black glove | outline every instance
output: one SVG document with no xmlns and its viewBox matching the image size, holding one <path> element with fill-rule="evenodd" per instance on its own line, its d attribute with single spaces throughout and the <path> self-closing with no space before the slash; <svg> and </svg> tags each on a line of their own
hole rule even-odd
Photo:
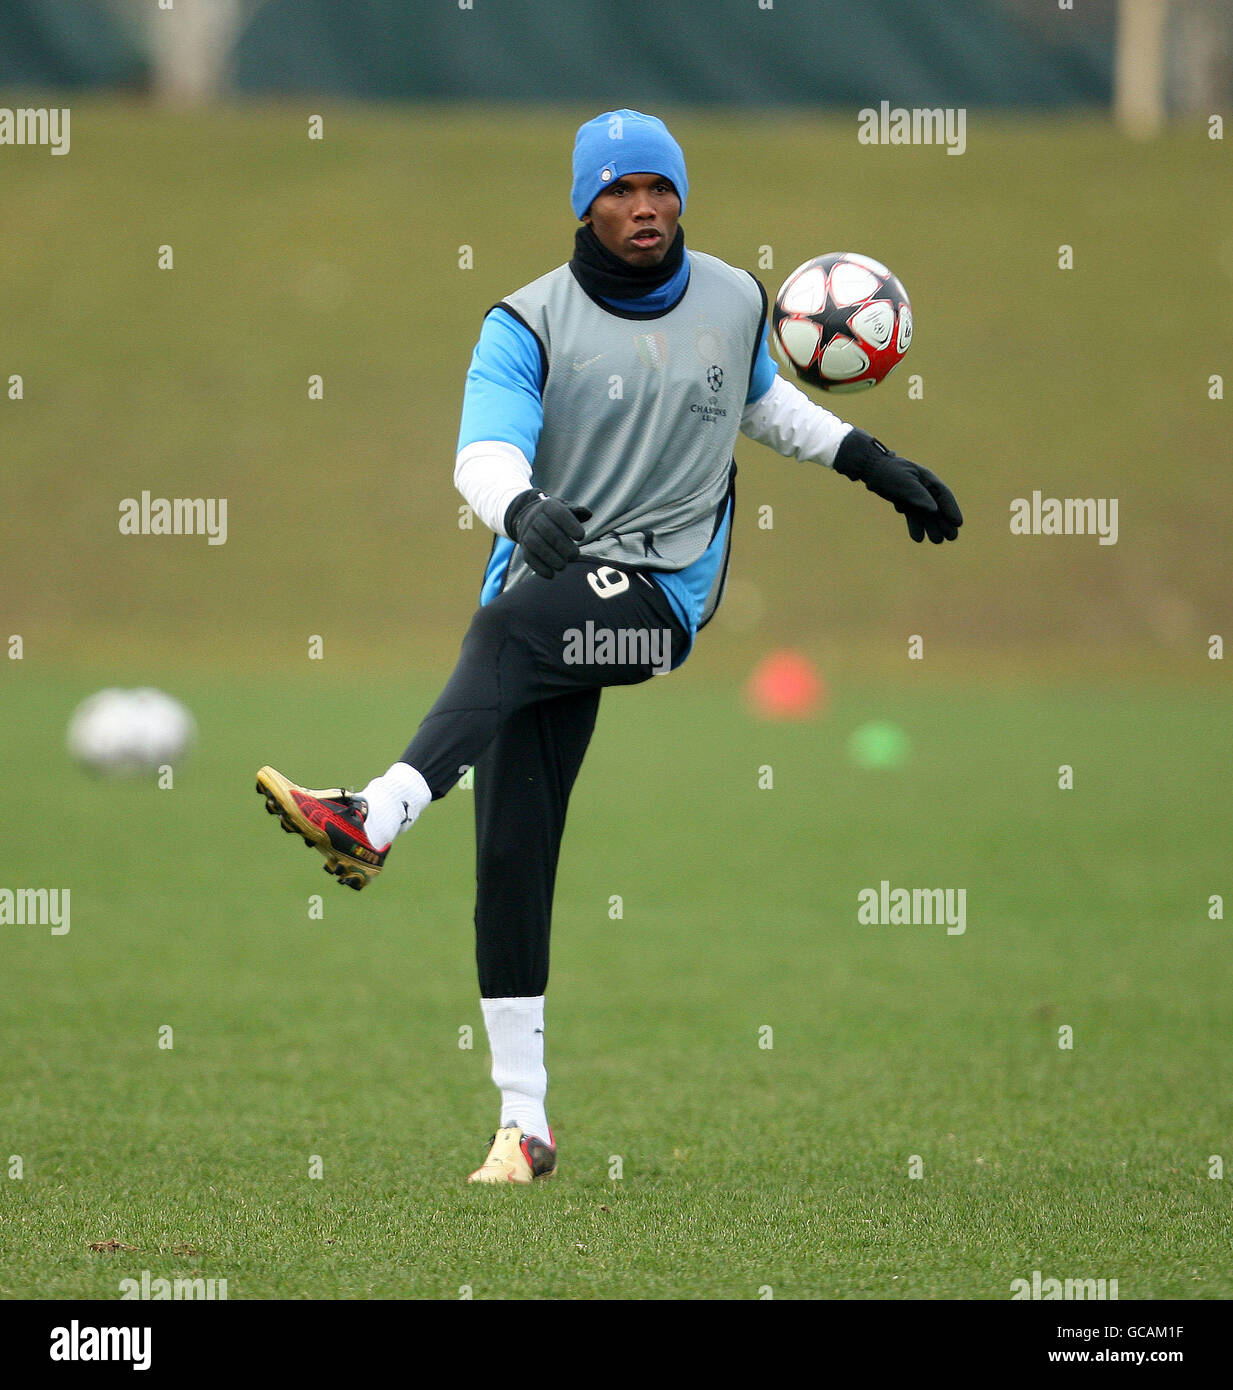
<svg viewBox="0 0 1233 1390">
<path fill-rule="evenodd" d="M 586 507 L 573 506 L 533 488 L 520 494 L 509 504 L 504 519 L 504 528 L 508 536 L 523 547 L 528 565 L 537 575 L 550 580 L 579 554 L 579 543 L 584 537 L 583 522 L 591 519 L 592 513 Z"/>
<path fill-rule="evenodd" d="M 839 445 L 834 464 L 834 470 L 853 480 L 864 482 L 869 490 L 889 501 L 906 517 L 910 537 L 920 543 L 926 534 L 934 544 L 956 539 L 963 517 L 953 493 L 939 478 L 928 469 L 890 451 L 878 439 L 854 427 Z"/>
</svg>

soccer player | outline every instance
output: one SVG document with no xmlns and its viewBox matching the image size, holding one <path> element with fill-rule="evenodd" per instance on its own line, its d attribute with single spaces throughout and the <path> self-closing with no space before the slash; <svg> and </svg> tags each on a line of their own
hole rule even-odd
<svg viewBox="0 0 1233 1390">
<path fill-rule="evenodd" d="M 593 731 L 603 687 L 639 683 L 681 665 L 723 593 L 734 507 L 733 448 L 738 430 L 785 455 L 814 461 L 864 485 L 904 514 L 912 540 L 954 541 L 963 519 L 952 493 L 934 474 L 821 408 L 779 375 L 767 348 L 767 293 L 751 274 L 685 246 L 679 220 L 689 192 L 683 152 L 660 119 L 627 109 L 597 115 L 576 132 L 571 199 L 578 226 L 572 259 L 514 293 L 486 313 L 467 376 L 453 481 L 495 537 L 475 612 L 453 673 L 400 760 L 358 792 L 305 789 L 266 766 L 256 780 L 269 810 L 323 853 L 327 870 L 357 890 L 377 877 L 395 840 L 473 764 L 477 847 L 476 946 L 481 1002 L 501 1104 L 498 1131 L 471 1181 L 527 1183 L 556 1171 L 556 1147 L 545 1109 L 544 1015 L 554 883 L 569 797 Z"/>
</svg>

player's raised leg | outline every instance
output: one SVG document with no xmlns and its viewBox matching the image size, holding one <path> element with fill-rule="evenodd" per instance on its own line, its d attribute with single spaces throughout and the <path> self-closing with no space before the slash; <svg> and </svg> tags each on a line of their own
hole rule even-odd
<svg viewBox="0 0 1233 1390">
<path fill-rule="evenodd" d="M 395 837 L 410 827 L 429 802 L 447 795 L 467 766 L 476 763 L 507 720 L 531 704 L 582 690 L 638 683 L 669 669 L 689 640 L 662 591 L 649 578 L 590 561 L 571 563 L 551 581 L 531 575 L 475 612 L 454 670 L 399 762 L 356 794 L 340 788 L 317 793 L 266 767 L 258 776 L 258 789 L 286 829 L 298 832 L 326 857 L 327 869 L 350 887 L 362 888 L 380 872 Z"/>
</svg>

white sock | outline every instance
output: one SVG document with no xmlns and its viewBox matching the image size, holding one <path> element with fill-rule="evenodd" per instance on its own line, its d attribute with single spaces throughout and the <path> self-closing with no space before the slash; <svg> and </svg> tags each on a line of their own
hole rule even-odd
<svg viewBox="0 0 1233 1390">
<path fill-rule="evenodd" d="M 523 1132 L 549 1143 L 549 1128 L 544 1104 L 547 1090 L 547 1074 L 544 1062 L 544 1015 L 545 997 L 541 996 L 480 999 L 492 1057 L 492 1079 L 501 1092 L 500 1126 L 517 1125 Z"/>
<path fill-rule="evenodd" d="M 400 762 L 394 764 L 385 774 L 373 780 L 358 794 L 367 800 L 369 809 L 365 822 L 365 831 L 371 844 L 379 850 L 389 845 L 397 835 L 409 827 L 433 798 L 423 776 L 410 765 Z"/>
</svg>

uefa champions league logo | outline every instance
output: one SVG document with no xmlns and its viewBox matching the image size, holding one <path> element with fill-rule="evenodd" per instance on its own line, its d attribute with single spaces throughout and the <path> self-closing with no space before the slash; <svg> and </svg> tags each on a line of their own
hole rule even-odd
<svg viewBox="0 0 1233 1390">
<path fill-rule="evenodd" d="M 711 365 L 708 369 L 706 375 L 706 379 L 709 386 L 712 391 L 717 393 L 722 387 L 724 376 L 723 369 L 717 365 Z"/>
</svg>

